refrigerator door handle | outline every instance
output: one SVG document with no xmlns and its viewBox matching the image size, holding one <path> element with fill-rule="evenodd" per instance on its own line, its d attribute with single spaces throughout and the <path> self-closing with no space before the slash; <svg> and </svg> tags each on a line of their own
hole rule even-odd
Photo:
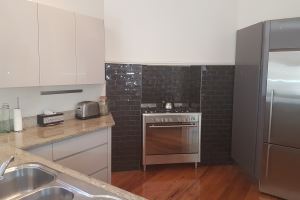
<svg viewBox="0 0 300 200">
<path fill-rule="evenodd" d="M 265 177 L 268 177 L 269 173 L 269 164 L 270 152 L 271 144 L 268 144 L 267 150 L 266 165 L 265 173 Z"/>
<path fill-rule="evenodd" d="M 271 138 L 271 134 L 272 118 L 273 107 L 274 93 L 274 89 L 272 89 L 270 99 L 270 106 L 269 110 L 270 108 L 269 115 L 269 120 L 268 135 L 268 143 L 270 143 Z"/>
</svg>

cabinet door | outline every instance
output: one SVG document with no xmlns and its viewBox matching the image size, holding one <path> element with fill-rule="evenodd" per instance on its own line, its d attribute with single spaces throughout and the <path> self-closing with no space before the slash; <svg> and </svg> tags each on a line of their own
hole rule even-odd
<svg viewBox="0 0 300 200">
<path fill-rule="evenodd" d="M 53 160 L 57 160 L 82 152 L 100 145 L 105 144 L 108 142 L 108 137 L 107 128 L 105 128 L 100 130 L 84 135 L 61 141 L 53 144 Z"/>
<path fill-rule="evenodd" d="M 76 42 L 77 64 L 77 84 L 101 84 L 105 83 L 104 57 L 105 53 L 104 46 L 104 25 L 103 20 L 86 16 L 76 15 Z"/>
<path fill-rule="evenodd" d="M 1 29 L 0 34 L 0 88 L 11 87 L 39 86 L 39 69 L 38 46 L 38 35 L 37 12 L 37 4 L 29 1 L 21 0 L 0 0 L 0 25 Z"/>
<path fill-rule="evenodd" d="M 48 144 L 50 145 L 46 145 L 35 148 L 30 149 L 27 151 L 33 154 L 41 157 L 51 161 L 53 160 L 52 151 L 52 144 Z"/>
<path fill-rule="evenodd" d="M 108 162 L 108 151 L 106 143 L 105 145 L 100 146 L 71 156 L 57 161 L 56 162 L 66 167 L 68 167 L 72 169 L 87 175 L 91 175 L 102 169 L 107 168 Z"/>
<path fill-rule="evenodd" d="M 39 4 L 38 7 L 39 31 L 39 42 L 40 64 L 40 85 L 63 85 L 76 84 L 76 72 L 75 27 L 75 15 L 72 13 L 64 10 Z"/>
<path fill-rule="evenodd" d="M 108 181 L 108 169 L 106 168 L 104 169 L 103 169 L 99 171 L 94 174 L 91 175 L 91 177 L 92 177 L 99 180 L 106 182 L 111 183 L 109 182 Z"/>
</svg>

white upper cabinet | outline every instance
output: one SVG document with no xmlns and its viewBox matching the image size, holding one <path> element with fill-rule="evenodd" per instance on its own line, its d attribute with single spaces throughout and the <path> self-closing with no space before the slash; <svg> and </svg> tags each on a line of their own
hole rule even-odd
<svg viewBox="0 0 300 200">
<path fill-rule="evenodd" d="M 28 0 L 0 0 L 0 88 L 65 85 L 86 84 L 101 84 L 105 83 L 105 79 L 104 58 L 105 54 L 104 33 L 104 25 L 103 20 L 91 17 L 76 14 L 72 12 L 41 4 Z"/>
<path fill-rule="evenodd" d="M 80 15 L 76 15 L 76 43 L 77 65 L 77 84 L 101 84 L 105 83 L 105 78 L 104 59 L 105 53 L 104 46 L 105 48 L 104 33 L 104 24 L 103 20 L 91 17 Z"/>
<path fill-rule="evenodd" d="M 39 44 L 40 66 L 40 85 L 44 86 L 49 85 L 67 85 L 76 84 L 77 71 L 76 68 L 76 42 L 75 35 L 75 14 L 71 12 L 48 6 L 39 4 L 38 7 L 39 35 Z"/>
<path fill-rule="evenodd" d="M 37 4 L 29 1 L 11 0 L 1 0 L 0 3 L 0 75 L 0 88 L 14 87 L 39 86 L 39 69 L 38 46 L 38 33 L 37 10 Z"/>
</svg>

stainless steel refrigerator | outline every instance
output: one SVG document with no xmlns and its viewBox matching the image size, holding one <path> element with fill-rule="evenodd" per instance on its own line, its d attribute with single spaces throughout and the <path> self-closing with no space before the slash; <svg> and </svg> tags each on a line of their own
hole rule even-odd
<svg viewBox="0 0 300 200">
<path fill-rule="evenodd" d="M 236 62 L 234 98 L 233 121 L 232 144 L 232 157 L 254 180 L 258 180 L 261 192 L 271 194 L 285 199 L 300 200 L 300 18 L 292 18 L 262 22 L 237 31 Z"/>
</svg>

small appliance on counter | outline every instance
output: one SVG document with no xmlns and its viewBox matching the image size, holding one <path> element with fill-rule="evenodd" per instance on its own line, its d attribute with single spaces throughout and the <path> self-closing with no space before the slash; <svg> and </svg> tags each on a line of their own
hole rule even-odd
<svg viewBox="0 0 300 200">
<path fill-rule="evenodd" d="M 100 117 L 100 109 L 99 104 L 98 102 L 90 101 L 85 101 L 78 103 L 76 107 L 75 113 L 75 117 L 78 119 L 82 119 L 83 120 L 93 118 Z"/>
<path fill-rule="evenodd" d="M 56 125 L 60 124 L 64 122 L 64 114 L 59 112 L 60 113 L 51 112 L 47 111 L 49 112 L 44 112 L 44 114 L 37 115 L 37 122 L 39 126 L 43 127 Z"/>
</svg>

